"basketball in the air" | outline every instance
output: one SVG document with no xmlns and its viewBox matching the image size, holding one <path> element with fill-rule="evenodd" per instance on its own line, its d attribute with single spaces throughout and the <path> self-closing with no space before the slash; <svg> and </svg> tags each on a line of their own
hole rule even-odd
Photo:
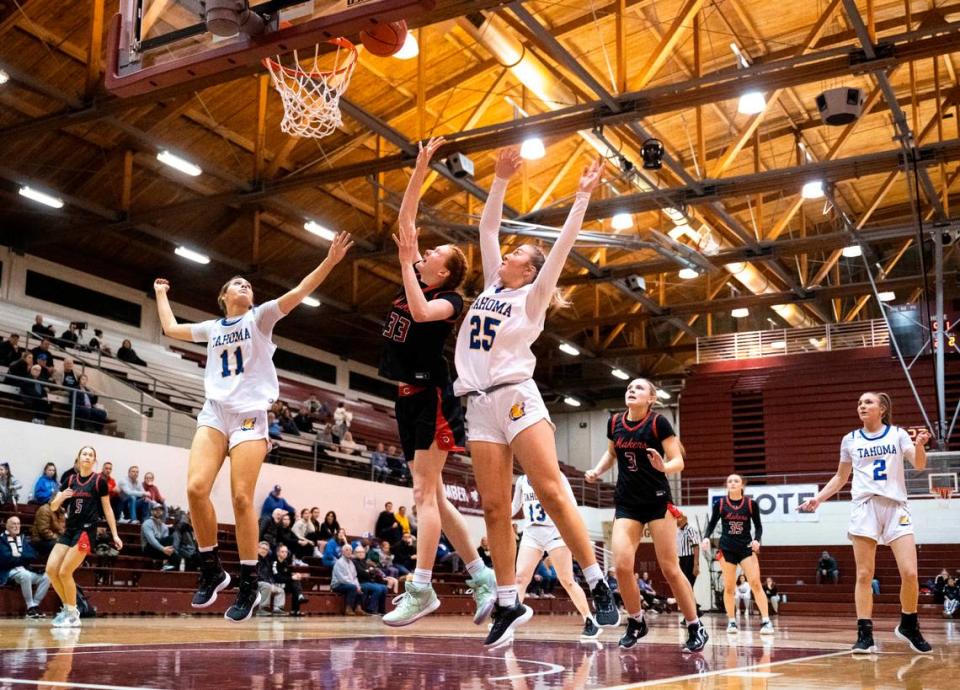
<svg viewBox="0 0 960 690">
<path fill-rule="evenodd" d="M 401 49 L 406 39 L 407 27 L 405 20 L 401 20 L 376 25 L 360 33 L 360 38 L 363 45 L 371 54 L 382 57 L 388 57 L 393 55 Z"/>
</svg>

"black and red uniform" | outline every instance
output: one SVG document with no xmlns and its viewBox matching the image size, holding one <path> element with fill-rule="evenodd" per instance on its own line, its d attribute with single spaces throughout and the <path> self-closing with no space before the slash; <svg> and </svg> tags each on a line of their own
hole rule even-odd
<svg viewBox="0 0 960 690">
<path fill-rule="evenodd" d="M 61 484 L 61 490 L 71 489 L 74 495 L 65 501 L 66 516 L 65 531 L 57 542 L 70 547 L 77 546 L 80 551 L 89 553 L 95 541 L 97 523 L 103 517 L 101 498 L 109 495 L 108 481 L 99 473 L 92 473 L 84 479 L 78 474 L 72 475 Z"/>
<path fill-rule="evenodd" d="M 453 313 L 448 319 L 428 322 L 417 322 L 413 319 L 403 290 L 395 299 L 385 321 L 382 333 L 384 340 L 379 369 L 380 375 L 400 382 L 395 409 L 401 442 L 406 460 L 412 462 L 416 450 L 427 450 L 435 441 L 439 449 L 456 452 L 465 450 L 465 430 L 463 410 L 459 399 L 453 393 L 452 382 L 444 352 L 445 343 L 463 309 L 463 299 L 457 292 L 438 288 L 429 288 L 421 283 L 427 302 L 440 298 L 453 305 Z"/>
<path fill-rule="evenodd" d="M 719 521 L 722 525 L 721 529 L 720 548 L 725 560 L 732 564 L 737 564 L 754 554 L 750 545 L 754 539 L 759 542 L 762 536 L 762 527 L 760 513 L 751 497 L 744 495 L 739 501 L 735 501 L 726 496 L 714 502 L 711 518 L 704 534 L 704 538 L 709 538 Z M 755 536 L 751 536 L 751 521 L 754 528 L 753 532 Z"/>
<path fill-rule="evenodd" d="M 627 411 L 612 415 L 608 425 L 607 438 L 614 444 L 618 466 L 618 474 L 615 495 L 615 518 L 623 518 L 645 523 L 664 518 L 668 510 L 676 517 L 678 512 L 673 505 L 670 487 L 666 475 L 652 466 L 647 454 L 647 449 L 654 449 L 664 457 L 663 441 L 676 435 L 668 419 L 657 413 L 651 411 L 641 420 L 633 421 L 627 420 Z"/>
</svg>

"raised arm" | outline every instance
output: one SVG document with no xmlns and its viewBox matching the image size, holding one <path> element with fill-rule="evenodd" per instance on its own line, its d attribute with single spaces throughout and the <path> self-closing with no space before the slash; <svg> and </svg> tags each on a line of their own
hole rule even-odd
<svg viewBox="0 0 960 690">
<path fill-rule="evenodd" d="M 522 161 L 517 149 L 508 148 L 499 150 L 495 170 L 495 177 L 490 189 L 481 217 L 479 228 L 479 236 L 485 288 L 490 286 L 495 281 L 502 260 L 500 249 L 499 236 L 505 192 L 509 179 L 519 171 Z"/>
<path fill-rule="evenodd" d="M 347 252 L 353 245 L 350 234 L 345 232 L 340 232 L 331 243 L 326 257 L 323 262 L 301 280 L 297 286 L 283 295 L 277 300 L 278 306 L 282 314 L 286 315 L 302 302 L 305 298 L 311 295 L 324 281 L 336 265 L 343 259 Z"/>
<path fill-rule="evenodd" d="M 428 172 L 430 162 L 436 150 L 446 142 L 442 137 L 437 137 L 429 140 L 426 146 L 420 144 L 415 166 L 407 186 L 402 200 L 398 218 L 398 225 L 401 233 L 415 229 L 418 209 L 424 182 Z"/>
<path fill-rule="evenodd" d="M 924 470 L 927 464 L 926 445 L 930 438 L 930 433 L 925 428 L 917 433 L 916 437 L 912 445 L 904 449 L 904 458 L 917 470 Z"/>
<path fill-rule="evenodd" d="M 584 479 L 589 483 L 596 483 L 603 474 L 610 470 L 616 460 L 616 450 L 613 441 L 608 441 L 608 447 L 595 467 L 585 472 Z"/>
<path fill-rule="evenodd" d="M 192 324 L 178 324 L 170 306 L 167 294 L 171 286 L 166 279 L 159 278 L 154 281 L 155 294 L 159 318 L 164 334 L 172 338 L 185 341 L 192 341 Z"/>
<path fill-rule="evenodd" d="M 578 184 L 578 190 L 572 207 L 555 243 L 534 282 L 534 288 L 527 302 L 528 313 L 533 314 L 545 309 L 549 304 L 566 260 L 577 238 L 593 191 L 599 183 L 602 170 L 602 159 L 597 158 L 583 173 Z"/>
</svg>

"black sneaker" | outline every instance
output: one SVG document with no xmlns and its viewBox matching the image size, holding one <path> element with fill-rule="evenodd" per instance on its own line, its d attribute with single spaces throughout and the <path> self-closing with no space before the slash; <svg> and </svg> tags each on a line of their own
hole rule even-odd
<svg viewBox="0 0 960 690">
<path fill-rule="evenodd" d="M 639 620 L 629 617 L 627 623 L 627 629 L 619 643 L 620 648 L 628 649 L 634 646 L 640 638 L 644 637 L 648 632 L 648 627 L 644 617 Z"/>
<path fill-rule="evenodd" d="M 491 628 L 484 643 L 485 647 L 495 647 L 508 642 L 512 640 L 514 628 L 527 622 L 533 616 L 533 610 L 518 601 L 513 607 L 506 607 L 495 604 L 493 611 Z"/>
<path fill-rule="evenodd" d="M 582 640 L 592 640 L 599 637 L 601 630 L 595 623 L 592 618 L 587 618 L 584 623 L 584 626 L 580 638 Z"/>
<path fill-rule="evenodd" d="M 206 608 L 212 605 L 217 599 L 218 593 L 230 585 L 231 579 L 230 575 L 221 568 L 214 570 L 201 570 L 197 591 L 194 595 L 191 604 L 192 608 Z"/>
<path fill-rule="evenodd" d="M 261 602 L 261 598 L 258 587 L 258 580 L 255 578 L 242 578 L 238 590 L 237 597 L 233 605 L 227 609 L 224 615 L 226 619 L 237 623 L 247 621 L 254 613 L 256 608 Z"/>
<path fill-rule="evenodd" d="M 709 636 L 701 621 L 687 626 L 688 630 L 688 638 L 683 647 L 683 652 L 698 652 L 702 650 L 709 639 Z"/>
<path fill-rule="evenodd" d="M 870 654 L 876 651 L 876 647 L 874 641 L 872 623 L 858 624 L 858 635 L 856 643 L 852 647 L 853 654 Z"/>
<path fill-rule="evenodd" d="M 910 629 L 904 629 L 902 625 L 896 626 L 895 633 L 898 638 L 908 643 L 912 650 L 919 654 L 928 654 L 932 652 L 932 646 L 925 640 L 920 632 L 918 627 Z"/>
<path fill-rule="evenodd" d="M 38 619 L 45 618 L 45 614 L 37 607 L 35 606 L 29 608 L 26 612 L 26 617 L 32 619 Z"/>
<path fill-rule="evenodd" d="M 614 598 L 606 582 L 602 579 L 597 582 L 592 591 L 592 596 L 596 614 L 596 623 L 601 627 L 618 627 L 620 623 L 620 613 L 615 603 Z"/>
</svg>

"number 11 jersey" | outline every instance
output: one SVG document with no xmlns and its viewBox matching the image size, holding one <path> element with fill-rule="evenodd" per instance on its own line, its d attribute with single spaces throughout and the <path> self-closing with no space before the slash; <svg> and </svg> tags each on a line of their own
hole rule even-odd
<svg viewBox="0 0 960 690">
<path fill-rule="evenodd" d="M 885 425 L 882 431 L 870 436 L 863 429 L 859 429 L 844 436 L 841 446 L 840 461 L 852 463 L 853 477 L 851 494 L 854 503 L 860 503 L 867 500 L 872 496 L 882 496 L 898 502 L 907 502 L 907 496 L 904 472 L 904 452 L 914 445 L 908 433 L 900 427 Z"/>
<path fill-rule="evenodd" d="M 272 341 L 272 333 L 275 325 L 284 315 L 275 299 L 252 308 L 241 316 L 205 321 L 192 326 L 191 335 L 194 342 L 207 342 L 207 359 L 204 382 L 206 399 L 218 402 L 226 412 L 241 413 L 268 409 L 279 398 L 279 382 L 272 358 L 276 347 Z"/>
</svg>

